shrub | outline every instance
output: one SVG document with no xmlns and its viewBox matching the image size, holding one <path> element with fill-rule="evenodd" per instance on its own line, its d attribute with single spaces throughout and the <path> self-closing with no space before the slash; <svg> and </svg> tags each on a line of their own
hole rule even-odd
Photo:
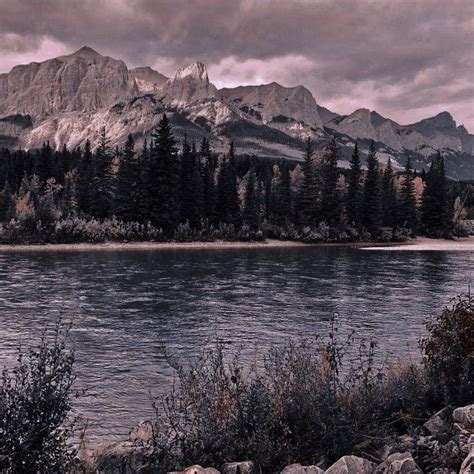
<svg viewBox="0 0 474 474">
<path fill-rule="evenodd" d="M 74 355 L 66 346 L 67 334 L 58 323 L 51 341 L 43 336 L 38 347 L 25 353 L 19 350 L 17 366 L 11 370 L 4 369 L 0 389 L 0 470 L 17 473 L 50 472 L 64 472 L 75 452 L 68 442 L 72 427 L 72 422 L 68 416 L 73 396 L 72 385 L 74 381 L 73 369 Z"/>
<path fill-rule="evenodd" d="M 450 307 L 445 308 L 439 315 L 427 322 L 428 336 L 420 341 L 421 348 L 424 356 L 424 364 L 430 384 L 438 397 L 445 403 L 458 404 L 471 403 L 474 398 L 474 311 L 472 297 L 461 297 Z"/>
</svg>

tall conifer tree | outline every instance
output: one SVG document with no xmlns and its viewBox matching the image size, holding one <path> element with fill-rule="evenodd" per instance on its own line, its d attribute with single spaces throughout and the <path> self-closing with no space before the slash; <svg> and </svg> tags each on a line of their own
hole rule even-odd
<svg viewBox="0 0 474 474">
<path fill-rule="evenodd" d="M 346 207 L 348 220 L 358 228 L 361 224 L 362 215 L 361 217 L 362 200 L 363 196 L 361 180 L 362 172 L 361 162 L 357 143 L 356 142 L 350 162 L 350 167 L 348 177 L 348 188 L 346 198 Z"/>
<path fill-rule="evenodd" d="M 372 140 L 367 159 L 367 171 L 364 184 L 363 203 L 363 225 L 370 233 L 373 238 L 377 237 L 380 233 L 381 229 L 381 206 L 380 185 L 379 166 L 374 144 Z"/>
<path fill-rule="evenodd" d="M 414 176 L 410 158 L 408 157 L 403 175 L 403 180 L 400 192 L 399 209 L 399 224 L 404 227 L 410 229 L 415 233 L 417 229 L 417 215 L 416 196 L 414 184 Z"/>
<path fill-rule="evenodd" d="M 340 195 L 337 186 L 339 174 L 338 167 L 338 162 L 340 158 L 340 150 L 334 137 L 333 137 L 330 142 L 322 163 L 322 179 L 321 198 L 320 209 L 321 219 L 331 226 L 336 226 L 340 220 L 341 208 Z"/>
</svg>

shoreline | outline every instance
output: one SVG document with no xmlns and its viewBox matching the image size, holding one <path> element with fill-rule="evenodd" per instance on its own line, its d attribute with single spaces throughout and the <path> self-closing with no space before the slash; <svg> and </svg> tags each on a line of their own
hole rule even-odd
<svg viewBox="0 0 474 474">
<path fill-rule="evenodd" d="M 107 242 L 95 243 L 85 242 L 81 243 L 41 244 L 0 244 L 0 255 L 2 252 L 63 251 L 97 251 L 160 250 L 196 250 L 207 249 L 211 250 L 230 249 L 282 248 L 309 247 L 356 247 L 358 248 L 370 246 L 376 247 L 383 246 L 403 245 L 407 243 L 392 243 L 355 242 L 341 243 L 336 242 L 307 243 L 296 241 L 282 241 L 274 239 L 268 239 L 264 241 L 223 241 L 201 242 Z"/>
<path fill-rule="evenodd" d="M 336 243 L 332 242 L 312 243 L 305 243 L 297 241 L 283 241 L 272 239 L 268 239 L 264 241 L 243 242 L 239 241 L 187 242 L 109 242 L 93 243 L 85 242 L 81 243 L 45 244 L 0 244 L 0 254 L 4 252 L 36 252 L 65 251 L 81 252 L 86 251 L 145 251 L 168 250 L 214 250 L 237 249 L 316 247 L 336 247 L 357 248 L 362 250 L 393 251 L 461 251 L 474 252 L 474 236 L 452 240 L 432 239 L 421 237 L 403 242 L 358 242 Z"/>
</svg>

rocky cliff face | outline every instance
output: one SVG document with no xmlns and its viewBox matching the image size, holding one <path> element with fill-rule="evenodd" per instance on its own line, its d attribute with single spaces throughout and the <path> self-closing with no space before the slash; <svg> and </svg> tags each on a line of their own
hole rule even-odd
<svg viewBox="0 0 474 474">
<path fill-rule="evenodd" d="M 342 147 L 344 166 L 357 140 L 364 151 L 371 140 L 375 141 L 382 162 L 391 157 L 395 166 L 402 166 L 409 153 L 418 169 L 429 166 L 430 156 L 439 149 L 450 158 L 447 168 L 456 177 L 474 177 L 474 137 L 462 126 L 457 126 L 450 114 L 446 112 L 410 125 L 403 126 L 368 109 L 359 109 L 347 116 L 341 116 L 321 106 L 305 86 L 284 87 L 276 83 L 254 86 L 243 86 L 218 90 L 210 81 L 205 65 L 198 62 L 179 69 L 171 79 L 147 66 L 129 70 L 123 61 L 103 56 L 90 48 L 84 47 L 74 53 L 42 62 L 14 67 L 8 74 L 0 74 L 0 146 L 38 148 L 47 139 L 57 148 L 65 144 L 69 147 L 79 146 L 89 138 L 94 144 L 102 127 L 106 126 L 112 144 L 121 146 L 129 133 L 133 133 L 139 145 L 145 138 L 149 138 L 162 113 L 170 115 L 177 138 L 185 134 L 195 139 L 207 136 L 217 151 L 225 149 L 231 139 L 235 140 L 239 153 L 257 154 L 264 157 L 284 157 L 301 160 L 304 139 L 310 137 L 317 147 L 323 147 L 334 134 Z"/>
<path fill-rule="evenodd" d="M 52 114 L 68 111 L 92 112 L 105 107 L 109 107 L 121 100 L 126 100 L 138 95 L 138 88 L 133 78 L 129 74 L 125 62 L 100 55 L 91 48 L 84 47 L 73 54 L 56 58 L 39 63 L 34 63 L 14 67 L 8 74 L 3 74 L 0 78 L 0 114 L 17 114 L 30 115 L 35 121 Z"/>
<path fill-rule="evenodd" d="M 163 85 L 168 79 L 166 76 L 153 69 L 150 67 L 139 67 L 134 69 L 130 70 L 130 75 L 134 78 L 138 88 L 140 94 L 154 94 L 158 92 Z"/>
</svg>

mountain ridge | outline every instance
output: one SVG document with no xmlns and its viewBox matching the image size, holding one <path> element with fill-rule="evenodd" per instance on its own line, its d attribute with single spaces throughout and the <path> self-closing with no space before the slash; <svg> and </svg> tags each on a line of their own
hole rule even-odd
<svg viewBox="0 0 474 474">
<path fill-rule="evenodd" d="M 347 115 L 339 115 L 318 103 L 311 91 L 302 85 L 287 87 L 275 82 L 218 89 L 210 81 L 206 66 L 198 61 L 180 68 L 169 78 L 148 66 L 131 69 L 121 60 L 102 55 L 87 45 L 74 52 L 41 62 L 15 66 L 9 73 L 0 74 L 0 146 L 38 147 L 47 140 L 57 148 L 66 145 L 70 147 L 80 146 L 88 139 L 94 141 L 103 126 L 107 127 L 112 145 L 122 145 L 129 133 L 133 133 L 139 143 L 149 137 L 162 113 L 168 113 L 176 127 L 177 139 L 185 134 L 198 140 L 204 136 L 208 137 L 217 151 L 224 151 L 231 139 L 235 141 L 241 153 L 296 159 L 300 158 L 304 140 L 309 137 L 317 146 L 324 146 L 332 135 L 340 135 L 342 148 L 348 153 L 357 140 L 373 140 L 380 145 L 378 150 L 402 166 L 404 155 L 413 154 L 428 166 L 430 156 L 438 150 L 447 156 L 461 157 L 465 176 L 474 177 L 474 137 L 446 111 L 408 125 L 403 125 L 374 111 L 362 107 Z"/>
</svg>

